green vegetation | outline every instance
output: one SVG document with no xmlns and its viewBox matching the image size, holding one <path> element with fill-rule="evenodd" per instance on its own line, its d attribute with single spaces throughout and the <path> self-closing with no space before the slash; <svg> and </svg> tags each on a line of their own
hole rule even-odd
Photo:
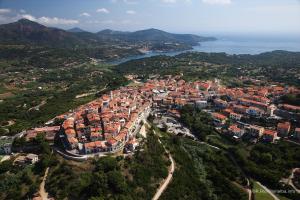
<svg viewBox="0 0 300 200">
<path fill-rule="evenodd" d="M 298 153 L 296 153 L 300 151 L 300 146 L 286 142 L 282 141 L 277 144 L 266 144 L 262 143 L 255 145 L 252 149 L 248 151 L 245 149 L 232 148 L 231 151 L 238 162 L 247 174 L 251 177 L 259 181 L 265 185 L 274 189 L 282 187 L 279 182 L 281 178 L 289 176 L 291 169 L 300 165 L 300 158 Z"/>
<path fill-rule="evenodd" d="M 40 180 L 40 176 L 35 174 L 33 168 L 30 166 L 25 168 L 21 168 L 13 166 L 12 165 L 9 161 L 5 161 L 0 164 L 1 171 L 0 174 L 0 199 L 6 199 L 19 200 L 24 199 L 31 198 L 34 193 L 38 190 Z M 5 164 L 9 169 L 9 173 L 7 169 L 6 172 L 2 172 Z"/>
<path fill-rule="evenodd" d="M 183 107 L 180 111 L 181 117 L 180 119 L 182 123 L 186 125 L 193 133 L 196 137 L 204 141 L 206 140 L 207 135 L 211 135 L 216 134 L 214 130 L 212 122 L 212 118 L 206 113 L 203 112 L 199 109 L 193 107 L 193 106 L 188 105 Z"/>
<path fill-rule="evenodd" d="M 144 78 L 152 74 L 158 74 L 162 75 L 169 74 L 178 74 L 183 73 L 185 79 L 190 80 L 219 78 L 226 84 L 233 87 L 250 85 L 248 84 L 252 82 L 250 79 L 240 79 L 241 76 L 261 80 L 260 84 L 270 83 L 274 81 L 292 85 L 299 86 L 298 76 L 300 67 L 300 58 L 299 53 L 280 51 L 276 51 L 257 55 L 229 55 L 222 53 L 211 53 L 189 52 L 173 57 L 163 56 L 159 56 L 129 61 L 121 64 L 117 68 L 120 72 L 125 73 L 137 74 Z"/>
<path fill-rule="evenodd" d="M 237 143 L 222 135 L 217 135 L 213 132 L 211 132 L 209 128 L 211 121 L 209 117 L 205 117 L 206 114 L 197 109 L 194 109 L 189 106 L 185 106 L 181 111 L 182 116 L 181 117 L 182 122 L 192 129 L 195 134 L 202 139 L 207 140 L 210 144 L 215 145 L 222 149 L 223 157 L 227 154 L 230 158 L 235 160 L 239 166 L 235 166 L 235 170 L 241 169 L 249 177 L 259 181 L 270 189 L 287 191 L 293 189 L 280 183 L 281 179 L 290 176 L 290 170 L 300 165 L 299 161 L 300 159 L 299 154 L 300 150 L 299 146 L 288 142 L 280 141 L 276 144 L 261 143 L 254 145 L 244 144 L 243 142 Z M 295 199 L 299 199 L 299 194 L 290 192 L 291 193 L 282 193 L 282 198 Z M 205 128 L 207 134 L 202 134 L 201 129 Z M 241 184 L 245 182 L 242 177 L 240 180 Z M 185 149 L 191 156 L 193 154 Z M 212 156 L 214 158 L 221 154 L 219 154 Z M 231 173 L 230 169 L 225 169 Z M 179 145 L 185 147 L 185 144 Z M 222 172 L 222 174 L 226 174 L 226 172 Z M 199 122 L 197 121 L 203 121 L 204 123 Z M 194 128 L 198 126 L 201 128 Z"/>
<path fill-rule="evenodd" d="M 162 139 L 170 150 L 170 152 L 175 160 L 176 166 L 172 182 L 162 196 L 162 199 L 218 199 L 226 200 L 235 199 L 247 199 L 247 194 L 243 190 L 241 185 L 244 184 L 244 179 L 240 172 L 234 165 L 226 153 L 214 149 L 204 144 L 192 141 L 189 139 L 182 138 L 175 136 L 164 136 Z"/>
<path fill-rule="evenodd" d="M 45 141 L 45 137 L 42 135 L 36 139 L 35 143 L 40 153 L 39 157 L 40 161 L 33 166 L 29 165 L 25 166 L 25 167 L 13 165 L 14 156 L 11 160 L 7 160 L 0 163 L 0 199 L 21 200 L 31 198 L 38 190 L 41 179 L 44 174 L 46 167 L 53 166 L 57 162 L 54 156 L 52 156 L 51 150 L 49 144 Z"/>
<path fill-rule="evenodd" d="M 233 199 L 247 199 L 247 193 L 243 188 L 246 184 L 246 180 L 243 174 L 233 161 L 228 153 L 221 149 L 214 148 L 204 143 L 193 141 L 190 139 L 178 136 L 173 136 L 170 134 L 156 129 L 156 131 L 160 136 L 162 141 L 170 152 L 175 161 L 176 165 L 172 181 L 166 190 L 162 195 L 161 199 L 207 199 L 211 200 L 218 199 L 226 200 Z M 184 106 L 181 111 L 181 121 L 192 130 L 197 137 L 204 140 L 210 140 L 210 139 L 218 136 L 214 131 L 212 125 L 212 120 L 207 113 L 201 111 L 190 106 Z"/>
<path fill-rule="evenodd" d="M 167 176 L 168 172 L 167 168 L 169 164 L 168 159 L 161 144 L 157 141 L 157 137 L 153 134 L 149 133 L 145 144 L 142 151 L 138 151 L 133 157 L 126 157 L 125 159 L 122 157 L 105 157 L 97 160 L 93 160 L 83 163 L 78 163 L 70 161 L 66 161 L 59 158 L 59 162 L 53 167 L 52 166 L 46 183 L 47 191 L 57 199 L 65 199 L 63 198 L 73 199 L 151 199 L 153 196 L 161 180 Z"/>
<path fill-rule="evenodd" d="M 22 59 L 15 59 L 14 64 L 8 64 L 5 69 L 0 69 L 3 73 L 3 77 L 0 82 L 8 88 L 12 95 L 10 97 L 4 98 L 4 102 L 0 102 L 0 120 L 1 124 L 6 124 L 10 120 L 15 122 L 14 124 L 4 127 L 9 130 L 9 134 L 13 134 L 29 128 L 41 125 L 52 118 L 56 116 L 64 113 L 96 98 L 95 94 L 98 95 L 102 92 L 116 88 L 127 83 L 126 79 L 122 76 L 112 71 L 109 66 L 103 65 L 81 64 L 64 54 L 60 54 L 60 59 L 47 56 L 43 64 L 50 67 L 52 62 L 56 62 L 51 69 L 37 68 Z M 71 62 L 70 59 L 76 62 L 69 66 L 59 67 L 63 62 Z M 76 98 L 76 96 L 85 93 L 91 93 L 92 95 L 80 98 Z M 27 59 L 35 59 L 28 55 Z M 1 129 L 3 135 L 6 131 Z M 27 71 L 23 71 L 27 66 Z"/>
</svg>

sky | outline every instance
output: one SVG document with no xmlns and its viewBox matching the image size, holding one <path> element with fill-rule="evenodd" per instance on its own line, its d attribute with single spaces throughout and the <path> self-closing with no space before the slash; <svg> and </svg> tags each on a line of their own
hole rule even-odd
<svg viewBox="0 0 300 200">
<path fill-rule="evenodd" d="M 300 34 L 300 0 L 0 0 L 0 24 L 10 23 L 21 18 L 25 18 L 48 26 L 66 29 L 74 27 L 78 27 L 88 31 L 95 32 L 105 29 L 109 29 L 127 31 L 131 31 L 152 28 L 156 28 L 171 32 L 182 33 L 201 33 L 205 34 L 216 33 L 226 33 L 237 34 L 241 33 L 256 34 Z"/>
</svg>

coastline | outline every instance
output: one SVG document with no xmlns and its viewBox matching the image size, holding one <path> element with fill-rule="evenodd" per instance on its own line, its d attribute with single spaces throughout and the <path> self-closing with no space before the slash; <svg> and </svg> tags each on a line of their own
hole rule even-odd
<svg viewBox="0 0 300 200">
<path fill-rule="evenodd" d="M 116 65 L 132 60 L 145 58 L 155 56 L 175 56 L 183 53 L 190 52 L 220 53 L 225 53 L 231 55 L 257 55 L 263 53 L 275 51 L 279 50 L 281 51 L 296 52 L 300 52 L 300 39 L 295 37 L 292 41 L 281 37 L 279 38 L 271 38 L 267 41 L 262 40 L 263 38 L 258 37 L 234 36 L 218 36 L 216 40 L 204 41 L 198 43 L 198 45 L 190 46 L 192 47 L 184 50 L 172 51 L 150 51 L 141 55 L 134 55 L 106 62 L 109 64 Z"/>
</svg>

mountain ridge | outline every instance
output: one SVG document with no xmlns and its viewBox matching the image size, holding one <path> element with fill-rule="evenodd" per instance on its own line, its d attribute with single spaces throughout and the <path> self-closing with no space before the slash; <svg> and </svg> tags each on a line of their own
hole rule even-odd
<svg viewBox="0 0 300 200">
<path fill-rule="evenodd" d="M 68 29 L 67 32 L 77 33 L 80 32 L 89 32 L 87 31 L 86 31 L 80 28 L 76 27 L 70 29 Z"/>
<path fill-rule="evenodd" d="M 32 44 L 59 47 L 66 47 L 83 46 L 97 43 L 101 44 L 106 42 L 118 42 L 123 41 L 131 44 L 140 43 L 178 43 L 188 45 L 196 45 L 200 42 L 212 40 L 216 40 L 216 38 L 210 37 L 205 37 L 189 34 L 175 34 L 152 28 L 148 29 L 131 32 L 119 31 L 108 29 L 103 30 L 96 33 L 92 33 L 76 27 L 68 30 L 64 30 L 45 26 L 27 19 L 21 19 L 12 23 L 0 25 L 0 44 Z"/>
</svg>

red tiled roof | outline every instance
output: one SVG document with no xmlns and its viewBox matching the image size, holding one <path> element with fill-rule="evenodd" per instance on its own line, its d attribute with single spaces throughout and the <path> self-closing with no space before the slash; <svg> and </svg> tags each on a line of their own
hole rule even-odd
<svg viewBox="0 0 300 200">
<path fill-rule="evenodd" d="M 264 132 L 265 135 L 269 135 L 276 136 L 277 135 L 277 131 L 268 129 L 265 129 Z"/>
<path fill-rule="evenodd" d="M 228 118 L 224 115 L 219 113 L 212 113 L 212 116 L 217 119 L 220 119 L 223 120 Z"/>
<path fill-rule="evenodd" d="M 110 145 L 114 145 L 119 141 L 115 140 L 117 139 L 111 138 L 107 140 L 107 143 Z"/>
<path fill-rule="evenodd" d="M 238 127 L 235 123 L 233 126 L 232 124 L 229 128 L 230 131 L 235 132 L 239 132 L 242 130 L 239 128 Z"/>
</svg>

